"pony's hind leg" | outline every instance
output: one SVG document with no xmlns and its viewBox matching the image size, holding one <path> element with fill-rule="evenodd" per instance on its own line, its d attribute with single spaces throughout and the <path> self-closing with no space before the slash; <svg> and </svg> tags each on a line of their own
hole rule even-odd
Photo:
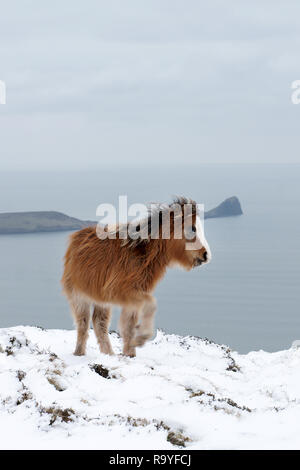
<svg viewBox="0 0 300 470">
<path fill-rule="evenodd" d="M 156 309 L 156 302 L 155 298 L 149 295 L 145 301 L 141 313 L 140 324 L 137 326 L 136 335 L 134 339 L 134 346 L 143 346 L 146 341 L 150 339 L 153 335 L 153 331 L 154 317 Z"/>
<path fill-rule="evenodd" d="M 114 353 L 112 349 L 108 333 L 109 329 L 110 322 L 111 316 L 111 307 L 95 305 L 93 314 L 92 318 L 94 331 L 100 348 L 101 352 L 106 354 L 113 355 Z"/>
<path fill-rule="evenodd" d="M 123 354 L 131 357 L 135 357 L 136 353 L 134 344 L 134 340 L 136 335 L 136 329 L 139 317 L 139 313 L 138 310 L 130 310 L 127 308 L 123 308 L 121 314 L 119 324 L 120 332 L 123 339 Z"/>
<path fill-rule="evenodd" d="M 80 356 L 85 354 L 90 320 L 90 304 L 80 299 L 76 299 L 72 298 L 70 301 L 71 310 L 74 318 L 77 329 L 77 341 L 75 350 L 74 355 Z"/>
</svg>

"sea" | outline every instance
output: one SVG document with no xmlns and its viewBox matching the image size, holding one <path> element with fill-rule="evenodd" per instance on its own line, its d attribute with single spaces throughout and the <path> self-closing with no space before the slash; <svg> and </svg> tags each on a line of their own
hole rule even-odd
<svg viewBox="0 0 300 470">
<path fill-rule="evenodd" d="M 300 340 L 300 165 L 250 164 L 205 165 L 128 167 L 124 164 L 114 167 L 78 172 L 0 172 L 0 212 L 54 210 L 86 220 L 97 220 L 96 211 L 99 204 L 108 203 L 118 206 L 119 195 L 127 195 L 128 203 L 169 202 L 175 194 L 190 197 L 210 210 L 228 197 L 236 195 L 241 203 L 244 214 L 240 216 L 205 220 L 204 228 L 212 253 L 211 263 L 188 272 L 170 268 L 155 293 L 158 303 L 155 326 L 171 334 L 192 335 L 208 339 L 244 353 L 254 350 L 275 351 L 290 348 L 295 340 Z M 18 325 L 29 325 L 59 329 L 74 329 L 67 302 L 62 294 L 60 282 L 69 232 L 0 235 L 0 328 Z M 116 330 L 120 310 L 115 307 L 111 328 Z"/>
</svg>

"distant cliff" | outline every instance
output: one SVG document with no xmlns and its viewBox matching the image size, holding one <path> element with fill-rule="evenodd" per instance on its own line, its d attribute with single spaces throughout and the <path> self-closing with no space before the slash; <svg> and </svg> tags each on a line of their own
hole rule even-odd
<svg viewBox="0 0 300 470">
<path fill-rule="evenodd" d="M 74 217 L 70 217 L 62 213 L 54 211 L 38 211 L 34 212 L 0 213 L 0 234 L 19 234 L 45 232 L 69 231 L 78 230 L 88 226 L 95 225 L 98 223 L 94 221 L 83 221 Z M 219 206 L 209 211 L 205 212 L 205 218 L 227 217 L 230 216 L 241 215 L 242 211 L 240 203 L 237 197 L 231 197 L 222 202 Z"/>
<path fill-rule="evenodd" d="M 206 212 L 205 213 L 205 219 L 212 218 L 225 217 L 241 215 L 243 214 L 241 206 L 239 199 L 235 196 L 233 196 L 223 201 L 221 204 L 214 208 Z"/>
<path fill-rule="evenodd" d="M 68 231 L 77 230 L 91 225 L 97 223 L 90 221 L 82 221 L 59 212 L 51 211 L 38 211 L 36 212 L 28 212 L 0 213 L 0 234 L 11 234 L 26 233 L 45 232 Z"/>
</svg>

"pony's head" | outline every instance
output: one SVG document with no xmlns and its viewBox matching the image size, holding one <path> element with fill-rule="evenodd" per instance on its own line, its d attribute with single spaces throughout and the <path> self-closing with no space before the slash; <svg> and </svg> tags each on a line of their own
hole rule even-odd
<svg viewBox="0 0 300 470">
<path fill-rule="evenodd" d="M 207 241 L 205 237 L 200 215 L 198 211 L 196 202 L 190 199 L 181 197 L 175 199 L 171 205 L 170 203 L 171 219 L 171 232 L 169 253 L 170 253 L 171 262 L 176 263 L 188 270 L 201 265 L 209 263 L 211 259 L 211 252 Z M 178 236 L 181 231 L 182 237 Z"/>
<path fill-rule="evenodd" d="M 141 250 L 142 253 L 147 252 L 151 249 L 151 240 L 156 240 L 165 241 L 164 245 L 170 265 L 174 264 L 178 264 L 188 270 L 209 262 L 211 258 L 211 253 L 207 242 L 204 235 L 204 231 L 198 211 L 196 202 L 190 199 L 178 197 L 170 204 L 155 204 L 150 207 L 148 216 L 140 222 L 134 228 L 134 238 L 127 238 L 124 243 Z M 146 248 L 149 243 L 149 249 Z"/>
</svg>

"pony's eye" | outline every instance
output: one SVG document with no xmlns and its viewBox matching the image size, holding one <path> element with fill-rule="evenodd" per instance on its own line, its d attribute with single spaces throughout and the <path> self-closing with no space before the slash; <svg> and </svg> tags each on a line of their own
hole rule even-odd
<svg viewBox="0 0 300 470">
<path fill-rule="evenodd" d="M 185 229 L 185 233 L 187 238 L 190 240 L 194 239 L 196 235 L 196 227 L 197 226 L 193 225 Z"/>
</svg>

